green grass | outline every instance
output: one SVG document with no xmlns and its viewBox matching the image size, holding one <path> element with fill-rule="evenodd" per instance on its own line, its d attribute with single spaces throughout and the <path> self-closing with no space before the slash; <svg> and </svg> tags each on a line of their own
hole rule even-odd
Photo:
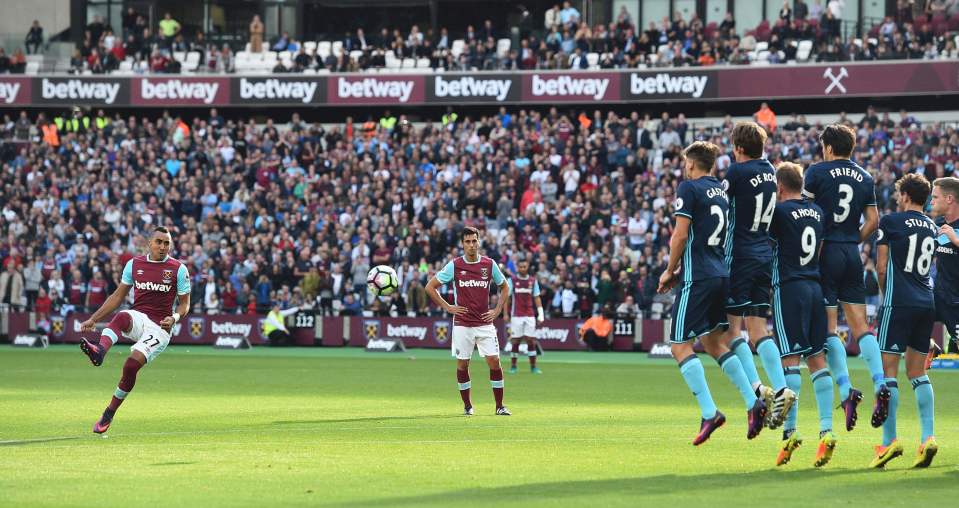
<svg viewBox="0 0 959 508">
<path fill-rule="evenodd" d="M 871 396 L 864 401 L 860 426 L 851 434 L 842 429 L 834 461 L 821 471 L 812 468 L 817 422 L 811 386 L 805 372 L 799 430 L 808 439 L 786 468 L 773 467 L 780 433 L 766 430 L 756 441 L 746 441 L 743 402 L 711 360 L 704 359 L 713 393 L 730 421 L 703 448 L 689 445 L 699 423 L 699 412 L 673 361 L 651 361 L 639 354 L 548 353 L 542 360 L 543 376 L 531 376 L 523 358 L 519 375 L 507 376 L 506 399 L 515 416 L 495 417 L 485 366 L 474 360 L 473 381 L 474 418 L 461 417 L 453 364 L 447 351 L 412 351 L 403 356 L 339 349 L 220 351 L 174 346 L 141 372 L 135 389 L 117 415 L 107 438 L 89 432 L 114 390 L 127 347 L 116 347 L 102 368 L 93 368 L 75 347 L 27 350 L 0 348 L 0 506 L 271 506 L 284 505 L 393 506 L 513 505 L 674 506 L 708 503 L 712 506 L 824 506 L 878 504 L 882 506 L 951 506 L 959 476 L 954 443 L 959 442 L 959 372 L 933 371 L 940 453 L 930 470 L 909 470 L 919 437 L 914 398 L 901 373 L 900 433 L 907 453 L 882 472 L 866 469 L 881 432 L 868 426 Z M 855 384 L 868 386 L 861 360 L 851 359 Z"/>
</svg>

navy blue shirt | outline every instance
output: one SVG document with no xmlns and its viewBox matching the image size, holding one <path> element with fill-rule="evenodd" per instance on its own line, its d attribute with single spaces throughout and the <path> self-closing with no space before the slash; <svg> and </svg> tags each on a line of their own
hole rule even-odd
<svg viewBox="0 0 959 508">
<path fill-rule="evenodd" d="M 959 248 L 952 244 L 947 235 L 941 234 L 937 236 L 936 249 L 936 259 L 935 294 L 937 299 L 943 303 L 951 305 L 959 305 Z M 959 232 L 959 219 L 949 224 Z M 935 222 L 940 226 L 946 222 L 941 218 Z"/>
<path fill-rule="evenodd" d="M 717 179 L 711 175 L 693 180 L 682 181 L 677 190 L 677 198 L 674 204 L 674 215 L 687 217 L 691 221 L 688 238 L 681 263 L 683 281 L 688 282 L 718 277 L 728 277 L 728 270 L 725 264 L 724 254 L 727 237 L 727 216 L 729 205 L 727 195 Z"/>
<path fill-rule="evenodd" d="M 882 306 L 891 307 L 900 306 L 930 308 L 934 308 L 933 292 L 930 279 L 930 272 L 937 243 L 938 229 L 933 221 L 923 213 L 913 211 L 891 213 L 880 219 L 878 244 L 888 246 L 885 292 Z"/>
<path fill-rule="evenodd" d="M 795 199 L 776 204 L 770 234 L 775 243 L 775 257 L 773 263 L 773 284 L 777 286 L 786 282 L 797 280 L 820 280 L 819 257 L 821 242 L 823 238 L 823 210 L 809 200 Z"/>
<path fill-rule="evenodd" d="M 769 230 L 776 204 L 776 184 L 774 167 L 766 159 L 755 159 L 740 163 L 734 163 L 729 166 L 724 183 L 730 201 L 729 230 L 731 237 L 726 246 L 726 260 L 729 264 L 733 257 L 766 261 L 772 258 L 773 254 L 769 239 Z"/>
<path fill-rule="evenodd" d="M 814 201 L 824 212 L 824 240 L 828 242 L 860 243 L 860 221 L 866 207 L 876 205 L 874 181 L 871 175 L 857 164 L 847 159 L 842 159 L 814 164 L 806 170 L 804 181 L 804 195 Z"/>
</svg>

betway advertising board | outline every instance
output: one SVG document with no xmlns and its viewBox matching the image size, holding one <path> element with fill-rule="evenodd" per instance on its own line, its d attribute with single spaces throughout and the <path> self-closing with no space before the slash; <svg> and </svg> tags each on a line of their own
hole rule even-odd
<svg viewBox="0 0 959 508">
<path fill-rule="evenodd" d="M 222 337 L 238 337 L 247 338 L 253 345 L 263 345 L 268 343 L 262 327 L 266 316 L 241 314 L 219 314 L 215 315 L 188 315 L 171 329 L 171 343 L 178 345 L 201 344 L 212 344 Z M 107 323 L 98 323 L 96 332 L 82 332 L 80 326 L 90 315 L 73 313 L 67 316 L 51 316 L 50 321 L 50 338 L 53 343 L 78 343 L 81 337 L 85 337 L 89 340 L 99 336 L 100 332 Z M 314 346 L 314 329 L 316 317 L 310 314 L 299 313 L 287 322 L 290 333 L 297 345 Z M 131 343 L 129 339 L 123 338 L 120 342 Z"/>
<path fill-rule="evenodd" d="M 630 70 L 440 73 L 407 75 L 382 73 L 317 75 L 288 74 L 247 76 L 150 74 L 133 77 L 88 76 L 42 76 L 24 77 L 0 76 L 0 109 L 26 106 L 157 107 L 191 107 L 230 106 L 234 107 L 401 106 L 440 104 L 532 104 L 660 103 L 666 101 L 715 101 L 959 94 L 959 60 L 936 61 L 848 62 L 825 64 L 695 67 Z"/>
</svg>

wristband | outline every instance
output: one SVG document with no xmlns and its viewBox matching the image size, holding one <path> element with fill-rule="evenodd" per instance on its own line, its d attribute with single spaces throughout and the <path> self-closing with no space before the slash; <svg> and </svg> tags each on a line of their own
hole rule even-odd
<svg viewBox="0 0 959 508">
<path fill-rule="evenodd" d="M 173 319 L 174 319 L 174 323 L 178 323 L 181 318 L 181 315 L 178 313 L 174 312 L 172 315 Z"/>
</svg>

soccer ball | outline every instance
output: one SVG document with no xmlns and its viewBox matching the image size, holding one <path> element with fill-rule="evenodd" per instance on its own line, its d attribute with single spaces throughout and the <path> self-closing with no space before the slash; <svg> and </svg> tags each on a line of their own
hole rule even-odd
<svg viewBox="0 0 959 508">
<path fill-rule="evenodd" d="M 393 268 L 385 265 L 379 265 L 372 268 L 369 272 L 367 278 L 367 283 L 369 291 L 376 296 L 387 296 L 395 292 L 398 288 L 398 278 Z"/>
</svg>

